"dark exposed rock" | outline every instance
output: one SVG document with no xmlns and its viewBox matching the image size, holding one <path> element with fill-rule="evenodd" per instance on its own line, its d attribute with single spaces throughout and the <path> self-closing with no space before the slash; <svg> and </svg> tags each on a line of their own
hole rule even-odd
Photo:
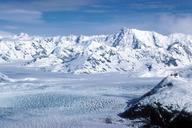
<svg viewBox="0 0 192 128">
<path fill-rule="evenodd" d="M 149 124 L 146 124 L 145 128 L 146 127 L 158 126 L 162 128 L 191 128 L 192 126 L 192 113 L 190 108 L 188 107 L 191 107 L 189 102 L 187 100 L 188 105 L 185 105 L 185 97 L 190 97 L 191 93 L 190 94 L 185 90 L 187 90 L 191 88 L 190 84 L 189 85 L 190 87 L 185 89 L 183 88 L 180 89 L 178 85 L 175 85 L 175 83 L 178 84 L 178 82 L 171 82 L 174 80 L 168 80 L 171 78 L 164 78 L 159 84 L 150 91 L 138 99 L 135 100 L 129 103 L 126 111 L 118 115 L 121 116 L 119 117 L 133 119 L 140 118 L 144 118 L 147 120 L 149 120 Z M 186 93 L 183 97 L 183 101 L 179 102 L 182 97 L 183 91 L 186 91 L 185 93 Z M 178 96 L 178 98 L 177 97 L 171 97 L 172 95 L 170 94 L 175 94 L 172 96 Z M 165 99 L 162 98 L 167 98 L 167 102 Z M 175 91 L 171 93 L 169 91 Z M 178 102 L 172 100 L 177 100 L 177 98 Z"/>
</svg>

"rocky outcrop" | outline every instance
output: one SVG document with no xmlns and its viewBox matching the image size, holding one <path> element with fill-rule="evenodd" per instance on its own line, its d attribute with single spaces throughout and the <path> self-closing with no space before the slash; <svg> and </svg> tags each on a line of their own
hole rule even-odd
<svg viewBox="0 0 192 128">
<path fill-rule="evenodd" d="M 156 125 L 163 128 L 175 128 L 188 127 L 192 127 L 192 82 L 189 81 L 182 78 L 178 78 L 169 77 L 165 78 L 156 86 L 150 91 L 138 99 L 135 100 L 130 102 L 129 103 L 126 111 L 120 114 L 121 117 L 126 118 L 133 119 L 140 118 L 144 118 L 149 121 L 149 125 Z"/>
</svg>

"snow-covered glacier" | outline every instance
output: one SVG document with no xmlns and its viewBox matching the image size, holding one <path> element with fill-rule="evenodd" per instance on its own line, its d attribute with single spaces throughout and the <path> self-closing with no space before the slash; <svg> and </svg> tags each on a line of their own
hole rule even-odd
<svg viewBox="0 0 192 128">
<path fill-rule="evenodd" d="M 3 128 L 91 128 L 89 127 L 96 128 L 100 127 L 103 128 L 127 128 L 127 126 L 134 128 L 142 125 L 142 122 L 134 121 L 121 118 L 117 115 L 122 112 L 123 112 L 126 106 L 126 102 L 140 96 L 145 92 L 149 91 L 156 84 L 162 79 L 160 78 L 130 78 L 128 73 L 114 73 L 92 74 L 84 74 L 78 75 L 54 72 L 45 72 L 42 70 L 35 70 L 32 68 L 25 67 L 9 64 L 0 64 L 0 71 L 2 75 L 0 75 L 0 127 Z"/>
<path fill-rule="evenodd" d="M 24 33 L 18 35 L 10 36 L 2 36 L 0 39 L 0 62 L 5 63 L 20 61 L 25 61 L 24 65 L 30 67 L 38 67 L 38 68 L 55 72 L 76 73 L 76 74 L 85 73 L 115 72 L 134 72 L 140 75 L 147 75 L 149 70 L 152 74 L 161 74 L 171 68 L 178 66 L 183 66 L 191 64 L 192 52 L 192 35 L 177 34 L 179 33 L 168 35 L 168 36 L 159 34 L 155 32 L 137 30 L 125 28 L 115 34 L 107 35 L 85 36 L 82 35 L 78 36 L 72 35 L 68 36 L 46 37 L 34 36 L 30 36 Z"/>
</svg>

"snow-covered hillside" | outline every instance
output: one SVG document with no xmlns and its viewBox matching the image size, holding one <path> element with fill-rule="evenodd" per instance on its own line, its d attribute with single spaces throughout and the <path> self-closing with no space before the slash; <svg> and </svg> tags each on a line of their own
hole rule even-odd
<svg viewBox="0 0 192 128">
<path fill-rule="evenodd" d="M 110 72 L 135 72 L 141 74 L 145 73 L 149 71 L 154 72 L 162 72 L 166 70 L 171 67 L 177 66 L 190 65 L 192 57 L 192 36 L 188 35 L 180 34 L 174 34 L 167 36 L 156 33 L 157 32 L 142 31 L 134 29 L 123 29 L 116 34 L 109 35 L 87 36 L 76 36 L 72 35 L 68 36 L 48 37 L 32 36 L 22 33 L 11 37 L 6 37 L 0 36 L 0 63 L 20 61 L 21 60 L 26 62 L 24 66 L 37 67 L 52 71 L 60 71 L 70 73 L 87 73 Z"/>
<path fill-rule="evenodd" d="M 192 91 L 191 93 L 192 86 L 192 82 L 189 74 L 191 74 L 191 71 L 187 72 L 189 71 L 183 70 L 185 71 L 180 71 L 178 72 L 178 76 L 164 78 L 161 82 L 150 91 L 139 98 L 136 99 L 129 102 L 127 109 L 124 113 L 120 114 L 122 117 L 127 118 L 135 119 L 136 118 L 141 118 L 141 117 L 149 119 L 149 123 L 154 125 L 158 125 L 164 128 L 173 128 L 188 127 L 192 127 Z M 186 79 L 186 78 L 190 78 L 190 79 Z"/>
</svg>

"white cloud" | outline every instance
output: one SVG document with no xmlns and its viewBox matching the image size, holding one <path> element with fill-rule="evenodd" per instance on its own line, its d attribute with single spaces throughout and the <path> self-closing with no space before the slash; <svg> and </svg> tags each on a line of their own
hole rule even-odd
<svg viewBox="0 0 192 128">
<path fill-rule="evenodd" d="M 181 33 L 188 34 L 192 34 L 192 14 L 185 14 L 187 13 L 180 14 L 162 13 L 152 13 L 150 14 L 145 14 L 130 16 L 131 17 L 126 16 L 124 17 L 125 19 L 121 18 L 121 19 L 121 21 L 114 23 L 116 26 L 115 25 L 116 29 L 118 24 L 118 26 L 124 26 L 126 27 L 139 29 L 143 30 L 154 31 L 158 32 L 162 34 Z M 115 19 L 120 19 L 119 17 L 115 17 Z M 125 18 L 128 17 L 127 19 Z"/>
<path fill-rule="evenodd" d="M 168 14 L 166 15 L 161 15 L 160 17 L 159 24 L 159 28 L 169 33 L 179 33 L 192 34 L 192 15 L 188 14 L 178 15 Z"/>
<path fill-rule="evenodd" d="M 18 28 L 18 26 L 10 25 L 7 25 L 3 26 L 4 29 L 9 30 L 17 30 Z"/>
<path fill-rule="evenodd" d="M 37 23 L 42 22 L 41 17 L 42 17 L 42 13 L 37 11 L 32 11 L 26 10 L 17 9 L 13 10 L 8 10 L 0 11 L 0 19 L 3 20 L 9 21 L 22 22 L 30 23 L 34 22 L 32 23 Z"/>
<path fill-rule="evenodd" d="M 0 37 L 8 37 L 14 35 L 13 33 L 4 31 L 0 31 Z"/>
<path fill-rule="evenodd" d="M 2 2 L 0 5 L 0 10 L 14 9 L 18 9 L 29 10 L 48 11 L 52 11 L 65 10 L 74 10 L 78 9 L 83 6 L 93 5 L 93 4 L 98 2 L 98 0 L 33 0 L 29 1 L 17 0 L 19 1 L 14 0 L 16 1 L 6 2 Z"/>
</svg>

